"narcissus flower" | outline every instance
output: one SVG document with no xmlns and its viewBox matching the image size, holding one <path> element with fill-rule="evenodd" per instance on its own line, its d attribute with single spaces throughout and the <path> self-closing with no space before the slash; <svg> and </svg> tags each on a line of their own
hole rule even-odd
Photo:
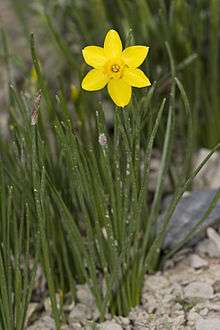
<svg viewBox="0 0 220 330">
<path fill-rule="evenodd" d="M 107 85 L 108 91 L 112 99 L 117 106 L 124 107 L 130 102 L 132 91 L 132 87 L 143 87 L 150 86 L 151 83 L 142 70 L 138 69 L 145 59 L 148 53 L 149 47 L 141 46 L 131 46 L 123 50 L 122 49 L 122 43 L 119 34 L 114 30 L 110 30 L 105 37 L 104 47 L 90 46 L 85 47 L 82 51 L 85 62 L 94 68 L 84 77 L 82 84 L 82 89 L 89 91 L 96 91 L 102 89 Z"/>
</svg>

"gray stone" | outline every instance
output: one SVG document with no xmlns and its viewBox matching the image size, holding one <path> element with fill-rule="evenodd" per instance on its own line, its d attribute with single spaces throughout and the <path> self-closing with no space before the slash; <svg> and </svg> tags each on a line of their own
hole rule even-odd
<svg viewBox="0 0 220 330">
<path fill-rule="evenodd" d="M 214 243 L 216 248 L 219 252 L 220 254 L 220 237 L 216 231 L 212 228 L 211 227 L 207 229 L 207 235 L 212 242 Z"/>
<path fill-rule="evenodd" d="M 219 258 L 220 256 L 220 252 L 216 247 L 215 243 L 209 239 L 205 239 L 200 242 L 199 243 L 196 248 L 197 253 L 199 253 L 199 255 L 204 256 L 206 255 L 212 258 Z"/>
<path fill-rule="evenodd" d="M 220 328 L 220 318 L 216 319 L 218 318 L 212 318 L 214 319 L 208 318 L 210 319 L 199 319 L 196 323 L 196 330 L 219 330 Z"/>
<path fill-rule="evenodd" d="M 202 300 L 206 300 L 212 298 L 213 296 L 213 289 L 211 285 L 205 282 L 195 282 L 191 283 L 184 288 L 184 295 L 185 299 L 193 303 L 198 302 Z"/>
<path fill-rule="evenodd" d="M 193 267 L 195 269 L 199 269 L 205 267 L 209 266 L 208 265 L 208 262 L 204 259 L 203 259 L 199 256 L 195 254 L 192 254 L 190 257 L 190 263 L 191 267 Z"/>
<path fill-rule="evenodd" d="M 77 285 L 77 297 L 80 303 L 81 303 L 89 307 L 94 307 L 95 305 L 95 301 L 94 297 L 91 292 L 91 291 L 88 286 L 88 285 L 84 284 L 86 285 Z"/>
<path fill-rule="evenodd" d="M 207 308 L 205 308 L 201 310 L 199 314 L 204 317 L 205 316 L 207 316 L 209 311 L 209 309 Z"/>
<path fill-rule="evenodd" d="M 48 330 L 55 330 L 56 328 L 54 320 L 49 316 L 47 315 L 45 315 L 42 317 L 32 325 L 29 328 L 28 326 L 28 330 L 43 330 L 41 329 Z"/>
<path fill-rule="evenodd" d="M 207 233 L 208 239 L 206 239 L 199 243 L 196 249 L 199 254 L 202 255 L 207 255 L 212 258 L 219 258 L 220 256 L 220 238 L 219 234 L 212 228 L 210 226 L 207 230 Z"/>
<path fill-rule="evenodd" d="M 209 191 L 195 191 L 186 196 L 182 197 L 182 198 L 177 205 L 169 225 L 162 249 L 170 249 L 183 240 L 187 234 L 191 232 L 194 226 L 202 217 L 208 208 L 217 190 L 211 190 Z M 219 227 L 220 222 L 220 200 L 204 223 L 200 226 L 199 230 L 191 240 L 186 245 L 191 246 L 195 244 L 200 240 L 205 237 L 206 229 L 211 226 Z M 171 197 L 167 197 L 164 202 L 164 210 L 161 215 L 158 222 L 158 231 L 163 221 L 165 212 L 165 208 L 168 206 L 171 201 Z"/>
<path fill-rule="evenodd" d="M 78 321 L 85 322 L 86 320 L 90 320 L 92 317 L 92 311 L 85 305 L 80 303 L 75 305 L 69 315 L 69 322 L 70 324 Z"/>
</svg>

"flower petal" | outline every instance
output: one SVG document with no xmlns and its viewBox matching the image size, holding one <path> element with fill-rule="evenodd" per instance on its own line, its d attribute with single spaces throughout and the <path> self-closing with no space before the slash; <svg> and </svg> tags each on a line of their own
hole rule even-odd
<svg viewBox="0 0 220 330">
<path fill-rule="evenodd" d="M 95 68 L 99 68 L 105 65 L 107 59 L 105 55 L 104 48 L 96 46 L 86 46 L 82 51 L 83 56 L 86 63 L 91 66 Z"/>
<path fill-rule="evenodd" d="M 131 97 L 131 86 L 129 86 L 126 82 L 121 79 L 111 79 L 108 84 L 108 91 L 112 99 L 117 106 L 122 107 L 126 106 L 130 101 Z"/>
<path fill-rule="evenodd" d="M 138 69 L 130 68 L 125 68 L 123 74 L 123 80 L 129 85 L 135 87 L 143 87 L 150 86 L 151 84 L 149 80 L 146 76 L 142 70 Z"/>
<path fill-rule="evenodd" d="M 107 34 L 105 38 L 104 45 L 104 49 L 105 53 L 108 58 L 113 58 L 118 56 L 121 55 L 122 51 L 122 45 L 120 37 L 118 33 L 114 30 L 110 30 Z"/>
<path fill-rule="evenodd" d="M 82 87 L 84 90 L 91 91 L 95 91 L 104 88 L 106 84 L 107 84 L 109 80 L 108 76 L 104 75 L 103 71 L 99 69 L 93 69 L 87 73 L 82 82 Z"/>
<path fill-rule="evenodd" d="M 122 57 L 124 61 L 127 65 L 128 66 L 132 68 L 136 68 L 142 64 L 146 57 L 148 53 L 149 49 L 149 47 L 141 46 L 133 46 L 126 48 L 122 53 Z"/>
</svg>

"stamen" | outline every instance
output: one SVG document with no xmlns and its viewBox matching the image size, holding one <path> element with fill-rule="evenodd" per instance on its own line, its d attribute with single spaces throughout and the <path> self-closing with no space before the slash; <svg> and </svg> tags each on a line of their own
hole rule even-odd
<svg viewBox="0 0 220 330">
<path fill-rule="evenodd" d="M 111 71 L 115 73 L 119 72 L 120 70 L 120 66 L 117 64 L 115 64 L 111 66 Z"/>
</svg>

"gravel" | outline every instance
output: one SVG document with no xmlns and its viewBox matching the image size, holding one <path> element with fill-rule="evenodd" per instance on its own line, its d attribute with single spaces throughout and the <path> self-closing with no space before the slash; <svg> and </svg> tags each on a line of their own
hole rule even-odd
<svg viewBox="0 0 220 330">
<path fill-rule="evenodd" d="M 65 330 L 97 329 L 104 330 L 164 330 L 168 329 L 173 330 L 220 330 L 220 258 L 210 257 L 210 243 L 214 244 L 213 237 L 217 238 L 218 232 L 208 227 L 209 236 L 193 249 L 184 249 L 172 258 L 171 266 L 152 275 L 146 275 L 142 295 L 141 304 L 132 309 L 127 317 L 106 315 L 106 321 L 99 323 L 98 315 L 94 300 L 87 285 L 77 285 L 77 302 L 66 306 L 67 323 L 60 329 Z M 56 329 L 51 316 L 51 310 L 48 306 L 48 301 L 46 298 L 45 303 L 45 311 L 27 330 Z"/>
</svg>

